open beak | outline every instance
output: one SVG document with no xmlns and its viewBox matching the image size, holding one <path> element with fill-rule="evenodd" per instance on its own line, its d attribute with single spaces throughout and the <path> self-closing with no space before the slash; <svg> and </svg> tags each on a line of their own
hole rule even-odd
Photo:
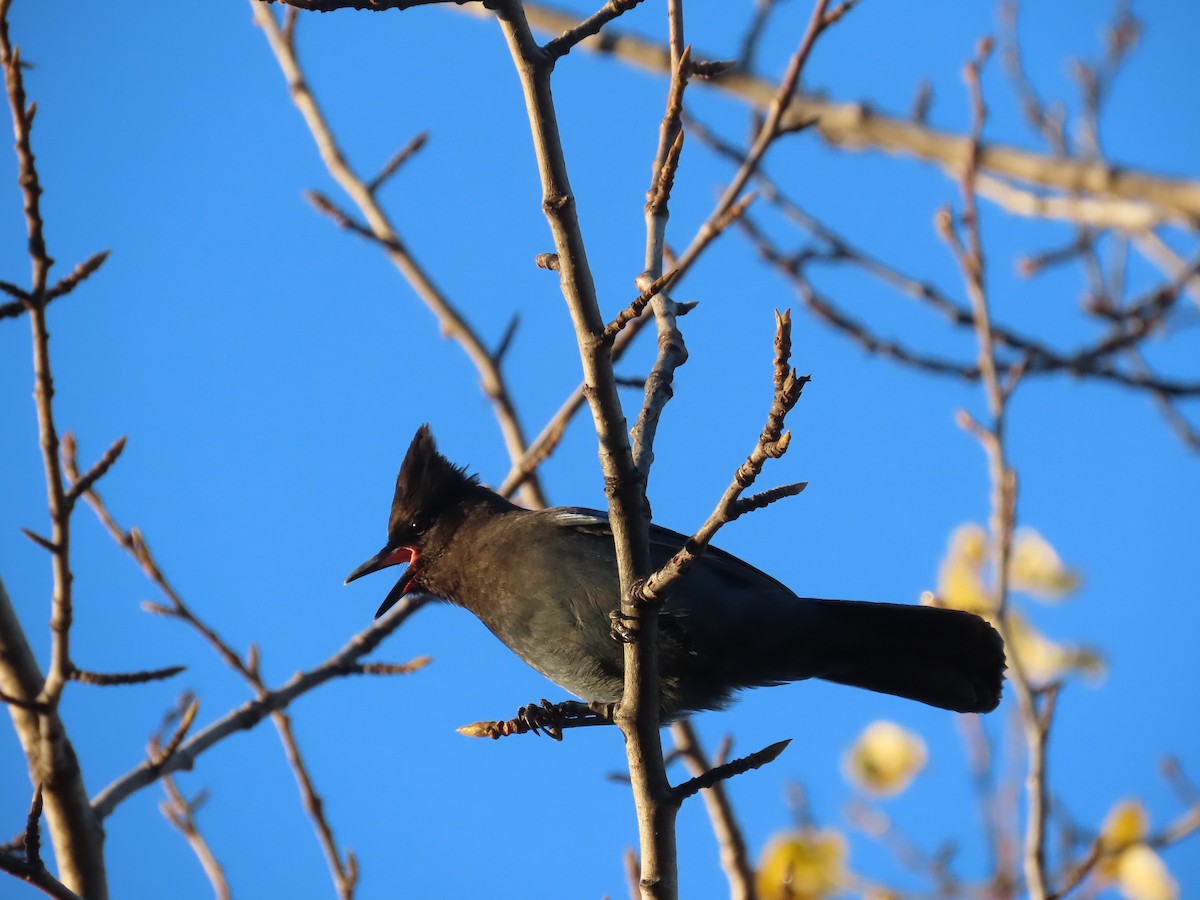
<svg viewBox="0 0 1200 900">
<path fill-rule="evenodd" d="M 416 561 L 418 553 L 411 547 L 393 547 L 389 545 L 354 570 L 346 579 L 346 585 L 361 577 L 398 564 L 410 564 Z M 395 604 L 408 590 L 410 578 L 402 577 L 391 590 L 375 614 L 376 620 Z"/>
<path fill-rule="evenodd" d="M 415 556 L 415 552 L 410 547 L 393 547 L 389 545 L 358 567 L 348 575 L 344 583 L 348 584 L 357 579 L 364 576 L 394 565 L 411 563 Z"/>
</svg>

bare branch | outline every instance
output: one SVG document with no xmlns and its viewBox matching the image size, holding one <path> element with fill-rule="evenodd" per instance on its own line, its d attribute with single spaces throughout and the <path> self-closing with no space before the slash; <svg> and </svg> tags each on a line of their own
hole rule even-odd
<svg viewBox="0 0 1200 900">
<path fill-rule="evenodd" d="M 187 667 L 182 665 L 178 665 L 159 669 L 125 673 L 100 673 L 83 670 L 77 668 L 73 670 L 70 676 L 71 680 L 86 684 L 100 686 L 115 686 L 146 683 L 154 681 L 166 680 L 185 671 Z"/>
<path fill-rule="evenodd" d="M 566 701 L 554 704 L 544 698 L 540 703 L 520 707 L 515 718 L 503 721 L 480 721 L 458 728 L 458 733 L 471 737 L 486 737 L 494 740 L 504 737 L 529 733 L 544 734 L 557 741 L 563 740 L 563 729 L 613 724 L 613 704 L 587 703 L 576 701 Z"/>
<path fill-rule="evenodd" d="M 648 578 L 642 588 L 643 595 L 651 599 L 663 597 L 669 585 L 681 577 L 704 551 L 720 528 L 751 509 L 759 508 L 769 502 L 799 493 L 802 488 L 792 485 L 759 494 L 739 504 L 741 494 L 754 483 L 767 459 L 782 457 L 790 441 L 790 434 L 783 431 L 785 418 L 798 401 L 809 376 L 798 376 L 789 364 L 791 319 L 789 311 L 776 314 L 775 364 L 775 391 L 771 409 L 754 449 L 739 468 L 709 517 L 670 560 Z"/>
<path fill-rule="evenodd" d="M 107 900 L 102 828 L 89 810 L 78 759 L 56 710 L 72 667 L 70 652 L 72 605 L 70 552 L 70 514 L 59 459 L 59 438 L 53 410 L 54 389 L 46 314 L 48 277 L 53 261 L 47 250 L 40 201 L 42 189 L 30 136 L 37 105 L 27 102 L 20 51 L 11 44 L 9 32 L 9 0 L 0 0 L 0 63 L 4 67 L 6 92 L 14 129 L 19 185 L 23 202 L 32 278 L 26 296 L 33 348 L 34 394 L 42 462 L 45 474 L 51 532 L 49 539 L 53 577 L 50 619 L 51 636 L 49 669 L 43 682 L 34 682 L 42 674 L 4 588 L 0 586 L 0 688 L 10 697 L 34 697 L 48 709 L 35 711 L 8 706 L 31 773 L 43 783 L 46 820 L 54 847 L 62 884 L 95 900 Z M 42 883 L 53 888 L 53 878 Z"/>
<path fill-rule="evenodd" d="M 97 253 L 78 265 L 72 272 L 47 289 L 45 299 L 47 303 L 74 290 L 77 286 L 97 271 L 107 260 L 112 251 L 106 250 Z"/>
<path fill-rule="evenodd" d="M 199 830 L 196 820 L 196 813 L 203 800 L 203 796 L 190 801 L 186 799 L 171 776 L 165 776 L 162 780 L 167 799 L 160 803 L 160 810 L 170 823 L 181 832 L 196 855 L 213 888 L 214 894 L 217 900 L 229 900 L 232 896 L 222 867 Z"/>
<path fill-rule="evenodd" d="M 74 480 L 66 495 L 67 502 L 73 505 L 81 495 L 90 490 L 99 479 L 104 476 L 120 456 L 126 445 L 127 438 L 123 436 L 116 440 L 91 469 L 81 476 L 73 476 Z M 75 453 L 75 443 L 73 435 L 69 432 L 63 437 L 62 454 L 72 459 L 70 468 L 77 472 L 77 468 L 74 461 Z"/>
<path fill-rule="evenodd" d="M 835 102 L 808 96 L 792 97 L 780 127 L 788 129 L 800 122 L 814 122 L 822 138 L 833 146 L 849 150 L 873 149 L 904 154 L 935 164 L 956 178 L 973 154 L 979 171 L 1031 186 L 1148 203 L 1187 221 L 1200 220 L 1200 182 L 1164 177 L 1131 168 L 1050 156 L 999 144 L 980 144 L 977 153 L 972 154 L 970 138 L 933 129 L 905 118 L 884 115 L 864 103 Z M 585 41 L 579 46 L 594 52 L 610 54 L 634 66 L 665 74 L 673 70 L 669 50 L 663 45 L 628 33 L 607 29 L 602 37 Z M 768 109 L 776 93 L 775 83 L 737 70 L 708 83 L 758 109 Z M 578 20 L 573 14 L 543 3 L 526 3 L 525 9 L 529 22 L 539 30 L 557 33 L 574 27 Z M 463 11 L 486 15 L 480 8 L 466 6 Z"/>
<path fill-rule="evenodd" d="M 517 411 L 497 362 L 480 337 L 407 248 L 369 185 L 354 172 L 338 144 L 301 69 L 293 43 L 287 40 L 271 9 L 260 0 L 250 0 L 255 20 L 262 30 L 288 83 L 292 99 L 306 122 L 328 171 L 359 210 L 367 224 L 353 230 L 376 241 L 418 297 L 435 317 L 443 333 L 457 342 L 479 372 L 484 393 L 492 403 L 510 458 L 515 461 L 525 454 L 527 444 Z M 382 0 L 377 3 L 318 3 L 296 2 L 291 5 L 304 9 L 329 9 L 351 7 L 363 9 L 404 8 L 421 4 L 422 0 Z M 522 484 L 522 496 L 528 506 L 539 508 L 547 505 L 539 482 L 532 473 Z"/>
<path fill-rule="evenodd" d="M 59 547 L 48 539 L 27 528 L 22 527 L 21 530 L 24 535 L 40 547 L 45 550 L 53 554 L 59 553 Z"/>
<path fill-rule="evenodd" d="M 191 727 L 199 708 L 199 700 L 193 698 L 186 708 L 181 716 L 177 727 L 169 739 L 160 748 L 157 741 L 153 742 L 149 756 L 150 766 L 154 769 L 160 769 L 169 762 L 179 748 Z"/>
<path fill-rule="evenodd" d="M 752 754 L 731 761 L 712 769 L 674 788 L 673 795 L 677 802 L 681 802 L 699 791 L 711 788 L 721 782 L 761 767 L 775 760 L 791 742 L 791 738 L 773 744 Z"/>
<path fill-rule="evenodd" d="M 543 49 L 552 60 L 556 60 L 569 53 L 571 49 L 582 41 L 598 34 L 605 25 L 641 3 L 643 0 L 608 0 L 603 7 L 590 17 L 577 25 L 565 31 L 558 37 L 546 43 Z"/>
<path fill-rule="evenodd" d="M 43 787 L 40 782 L 35 789 L 21 842 L 23 856 L 0 848 L 0 869 L 22 879 L 57 900 L 83 900 L 79 896 L 53 877 L 47 870 L 41 857 L 40 836 L 40 820 L 43 810 Z"/>
<path fill-rule="evenodd" d="M 374 195 L 385 182 L 389 179 L 424 147 L 428 140 L 429 136 L 428 132 L 423 132 L 415 136 L 392 157 L 383 167 L 377 175 L 366 184 L 367 190 Z M 292 48 L 294 42 L 289 38 L 286 43 Z"/>
<path fill-rule="evenodd" d="M 720 850 L 721 863 L 730 885 L 730 900 L 751 900 L 755 897 L 754 872 L 745 843 L 723 783 L 717 780 L 700 794 L 704 800 Z M 706 756 L 690 720 L 686 718 L 672 723 L 671 730 L 676 750 L 694 777 L 698 778 L 713 770 L 714 766 Z"/>
<path fill-rule="evenodd" d="M 284 686 L 248 701 L 182 743 L 173 755 L 157 768 L 148 761 L 110 784 L 91 801 L 94 814 L 102 819 L 108 816 L 125 800 L 164 774 L 192 767 L 199 756 L 231 734 L 251 728 L 271 713 L 285 708 L 298 697 L 340 675 L 346 665 L 372 652 L 385 637 L 401 625 L 414 612 L 428 601 L 424 596 L 410 595 L 399 602 L 393 610 L 350 639 L 348 643 L 323 664 L 307 672 L 295 674 Z"/>
</svg>

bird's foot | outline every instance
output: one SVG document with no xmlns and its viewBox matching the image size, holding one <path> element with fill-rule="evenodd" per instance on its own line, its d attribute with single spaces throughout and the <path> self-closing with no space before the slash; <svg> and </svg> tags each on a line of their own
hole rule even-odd
<svg viewBox="0 0 1200 900">
<path fill-rule="evenodd" d="M 614 704 L 609 703 L 570 701 L 553 704 L 545 698 L 541 702 L 520 707 L 515 718 L 506 721 L 478 722 L 458 729 L 459 733 L 474 737 L 488 737 L 492 739 L 531 732 L 546 735 L 557 741 L 562 741 L 564 728 L 611 724 Z"/>
<path fill-rule="evenodd" d="M 610 612 L 610 635 L 616 641 L 626 643 L 636 643 L 640 633 L 640 621 L 635 617 L 626 616 L 619 608 Z"/>
</svg>

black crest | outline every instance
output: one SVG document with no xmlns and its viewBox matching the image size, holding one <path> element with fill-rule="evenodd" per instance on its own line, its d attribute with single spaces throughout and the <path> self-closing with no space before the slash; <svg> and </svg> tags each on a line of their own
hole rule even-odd
<svg viewBox="0 0 1200 900">
<path fill-rule="evenodd" d="M 416 433 L 399 470 L 389 525 L 389 536 L 408 529 L 422 532 L 443 512 L 462 500 L 478 482 L 477 476 L 468 476 L 464 467 L 456 466 L 438 452 L 429 424 L 423 424 Z"/>
</svg>

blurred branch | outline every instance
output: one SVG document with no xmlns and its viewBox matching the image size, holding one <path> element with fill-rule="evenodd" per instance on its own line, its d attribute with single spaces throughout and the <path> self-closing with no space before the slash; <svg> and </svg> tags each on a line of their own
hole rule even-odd
<svg viewBox="0 0 1200 900">
<path fill-rule="evenodd" d="M 990 38 L 981 39 L 974 58 L 964 66 L 963 73 L 970 100 L 972 153 L 961 177 L 962 208 L 961 237 L 950 209 L 944 208 L 937 217 L 939 230 L 960 266 L 974 315 L 978 346 L 978 363 L 990 421 L 985 426 L 963 413 L 964 426 L 980 440 L 988 459 L 991 485 L 991 556 L 994 579 L 991 605 L 996 611 L 995 622 L 1007 648 L 1007 661 L 1026 738 L 1028 760 L 1026 782 L 1027 802 L 1024 861 L 1026 888 L 1033 900 L 1046 900 L 1048 893 L 1045 839 L 1047 808 L 1047 749 L 1056 691 L 1049 691 L 1040 710 L 1037 695 L 1023 668 L 1021 658 L 1014 651 L 1013 622 L 1009 605 L 1009 573 L 1017 511 L 1017 476 L 1007 457 L 1006 430 L 1008 403 L 1022 373 L 1010 370 L 1007 384 L 1001 382 L 995 357 L 996 339 L 992 332 L 981 224 L 976 199 L 977 165 L 981 138 L 987 115 L 980 82 L 981 72 L 993 47 Z"/>
<path fill-rule="evenodd" d="M 880 113 L 864 103 L 839 103 L 808 96 L 797 96 L 792 99 L 780 124 L 786 130 L 810 121 L 825 140 L 833 146 L 849 150 L 873 149 L 906 154 L 939 166 L 957 178 L 972 158 L 977 171 L 1036 187 L 1146 203 L 1164 210 L 1165 215 L 1190 223 L 1200 220 L 1200 182 L 1159 176 L 1125 166 L 1120 167 L 1046 155 L 997 144 L 973 144 L 969 137 L 939 131 L 910 120 Z M 579 46 L 590 51 L 611 55 L 635 67 L 666 75 L 673 69 L 668 48 L 657 42 L 609 28 L 600 36 L 583 41 Z M 742 100 L 757 109 L 768 109 L 776 93 L 774 83 L 737 69 L 706 82 L 709 86 Z M 578 25 L 577 15 L 545 3 L 526 3 L 525 10 L 530 24 L 543 32 L 560 33 Z M 468 5 L 460 8 L 475 15 L 489 15 L 482 7 Z"/>
<path fill-rule="evenodd" d="M 62 885 L 93 900 L 106 900 L 108 895 L 103 852 L 104 835 L 98 819 L 91 813 L 77 757 L 57 709 L 71 672 L 72 576 L 70 561 L 70 519 L 72 508 L 59 463 L 59 438 L 53 410 L 54 382 L 51 366 L 47 313 L 49 272 L 54 262 L 47 251 L 40 200 L 42 188 L 30 137 L 37 106 L 26 99 L 20 50 L 11 44 L 8 17 L 11 0 L 0 0 L 0 63 L 4 67 L 6 92 L 14 129 L 18 178 L 24 209 L 31 273 L 29 289 L 18 289 L 18 298 L 27 311 L 32 333 L 35 403 L 42 463 L 45 475 L 51 531 L 45 547 L 50 550 L 53 579 L 50 621 L 50 661 L 45 680 L 2 584 L 0 588 L 0 690 L 28 705 L 7 704 L 33 780 L 42 785 L 41 797 Z M 86 276 L 78 270 L 61 283 L 63 294 Z M 92 272 L 104 260 L 93 257 Z M 55 881 L 46 875 L 45 886 Z"/>
<path fill-rule="evenodd" d="M 185 798 L 172 777 L 168 775 L 161 780 L 167 798 L 160 803 L 160 810 L 166 819 L 182 834 L 197 857 L 212 886 L 216 900 L 230 900 L 231 894 L 223 868 L 199 830 L 196 820 L 196 813 L 205 799 L 204 794 L 191 800 Z"/>
<path fill-rule="evenodd" d="M 808 309 L 821 319 L 868 351 L 932 374 L 949 375 L 973 381 L 980 379 L 979 366 L 927 354 L 894 340 L 882 338 L 817 291 L 805 271 L 815 264 L 849 264 L 929 307 L 956 326 L 975 329 L 977 320 L 973 310 L 950 298 L 935 285 L 912 278 L 862 250 L 799 207 L 762 170 L 755 176 L 764 199 L 816 239 L 821 246 L 786 255 L 752 218 L 743 215 L 738 224 L 755 245 L 761 257 L 789 280 Z M 1066 372 L 1075 377 L 1090 377 L 1142 390 L 1167 399 L 1200 396 L 1200 381 L 1163 378 L 1144 367 L 1125 368 L 1116 362 L 1120 351 L 1128 351 L 1159 329 L 1183 290 L 1197 282 L 1200 263 L 1200 258 L 1171 267 L 1171 280 L 1147 292 L 1124 311 L 1109 332 L 1090 345 L 1071 351 L 1060 351 L 1028 335 L 994 322 L 989 325 L 996 343 L 1020 356 L 999 361 L 1000 368 L 1010 372 L 1019 365 L 1026 375 L 1047 375 Z M 736 162 L 743 158 L 742 152 L 697 123 L 690 123 L 689 129 L 716 152 Z"/>
<path fill-rule="evenodd" d="M 358 876 L 357 862 L 352 852 L 340 853 L 322 804 L 297 743 L 290 718 L 283 710 L 291 699 L 333 677 L 370 672 L 392 674 L 407 673 L 421 667 L 426 660 L 403 665 L 363 664 L 357 660 L 371 651 L 381 638 L 400 624 L 402 617 L 362 649 L 352 651 L 355 641 L 377 631 L 375 627 L 361 633 L 333 662 L 293 679 L 310 678 L 306 687 L 285 697 L 283 691 L 271 691 L 261 676 L 259 655 L 256 646 L 244 658 L 210 626 L 197 616 L 166 578 L 138 528 L 124 529 L 118 524 L 97 492 L 92 487 L 82 493 L 113 538 L 132 555 L 147 577 L 169 600 L 170 606 L 153 605 L 149 611 L 181 620 L 200 634 L 224 662 L 248 683 L 264 706 L 254 709 L 247 705 L 225 717 L 218 725 L 231 721 L 231 716 L 241 715 L 244 723 L 235 727 L 248 728 L 270 714 L 297 782 L 306 811 L 314 825 L 320 845 L 326 856 L 339 897 L 346 900 L 352 899 Z M 167 743 L 160 758 L 151 759 L 150 769 L 128 793 L 173 770 L 175 757 L 217 726 L 213 726 L 184 746 L 182 742 L 195 711 L 194 706 L 173 740 Z M 82 484 L 75 459 L 75 448 L 73 440 L 64 444 L 64 465 L 73 482 Z M 228 728 L 195 749 L 197 754 L 233 731 Z M 107 816 L 124 795 L 117 794 L 114 801 L 99 814 Z M 92 808 L 101 809 L 101 801 L 97 798 Z M 390 615 L 375 624 L 390 620 Z M 321 671 L 323 676 L 309 678 Z"/>
<path fill-rule="evenodd" d="M 354 636 L 336 653 L 316 668 L 295 675 L 282 686 L 248 701 L 182 743 L 170 759 L 158 767 L 146 762 L 114 781 L 93 798 L 91 806 L 95 814 L 102 819 L 108 817 L 125 800 L 163 775 L 192 767 L 199 756 L 228 736 L 250 728 L 272 713 L 284 709 L 294 700 L 333 678 L 339 677 L 359 659 L 373 651 L 385 637 L 395 630 L 426 602 L 426 597 L 413 595 L 405 598 L 368 628 Z"/>
<path fill-rule="evenodd" d="M 753 869 L 741 830 L 722 782 L 718 781 L 701 792 L 720 850 L 721 865 L 729 882 L 731 900 L 755 900 L 756 894 Z M 689 719 L 685 718 L 672 722 L 671 731 L 677 752 L 693 777 L 700 777 L 714 768 L 707 756 Z"/>
<path fill-rule="evenodd" d="M 80 896 L 61 883 L 48 872 L 41 857 L 40 834 L 40 820 L 43 810 L 43 785 L 38 783 L 27 815 L 25 828 L 18 844 L 0 847 L 0 870 L 16 876 L 50 896 L 62 900 L 83 900 Z"/>
</svg>

